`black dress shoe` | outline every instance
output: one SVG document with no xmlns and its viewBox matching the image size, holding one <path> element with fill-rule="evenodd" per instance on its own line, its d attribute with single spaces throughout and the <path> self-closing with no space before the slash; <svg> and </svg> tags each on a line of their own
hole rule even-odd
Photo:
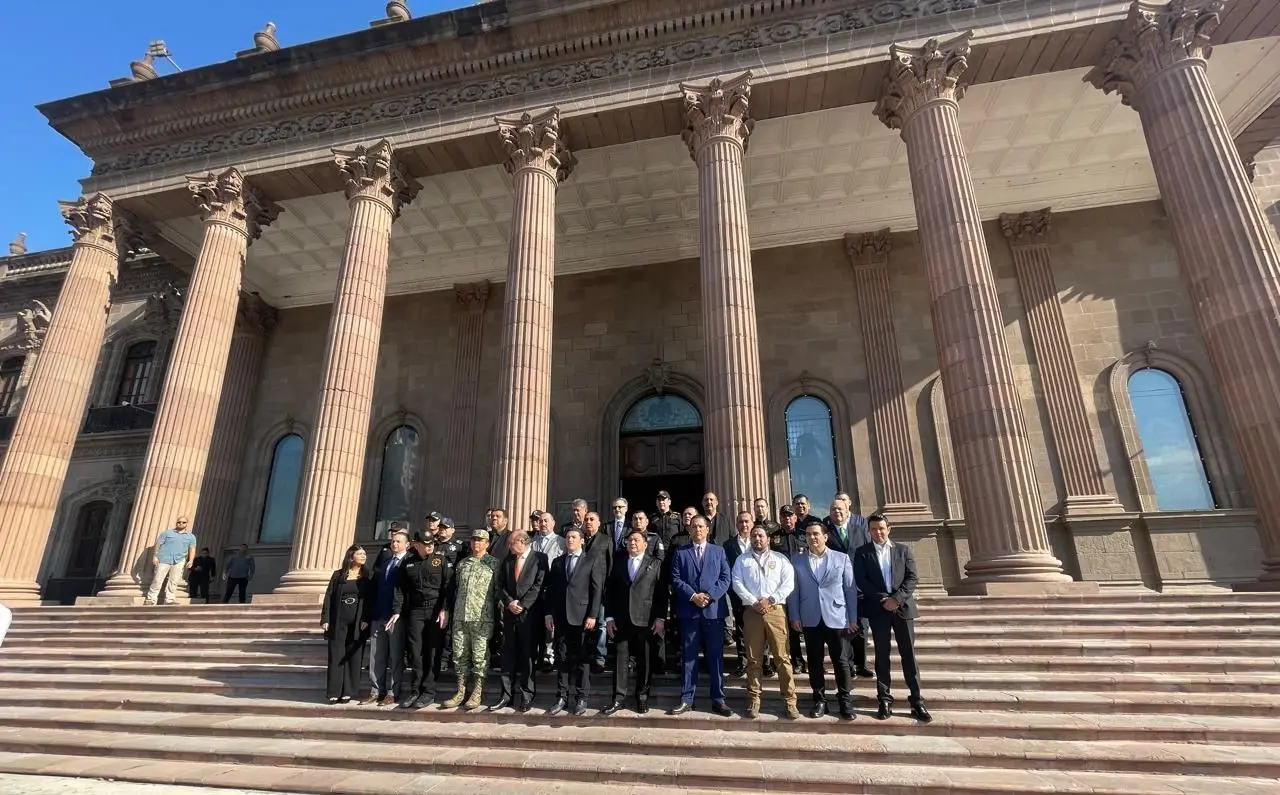
<svg viewBox="0 0 1280 795">
<path fill-rule="evenodd" d="M 713 704 L 712 712 L 723 717 L 731 717 L 735 714 L 724 702 Z"/>
<path fill-rule="evenodd" d="M 839 713 L 841 719 L 844 720 L 851 721 L 855 719 L 855 714 L 850 707 L 841 707 Z"/>
<path fill-rule="evenodd" d="M 550 716 L 554 716 L 563 713 L 567 706 L 566 699 L 560 697 L 546 714 Z"/>
<path fill-rule="evenodd" d="M 925 707 L 923 702 L 917 702 L 911 706 L 911 713 L 914 718 L 922 723 L 928 723 L 932 721 L 932 717 Z"/>
<path fill-rule="evenodd" d="M 861 667 L 856 670 L 856 676 L 860 678 L 874 678 L 874 673 L 866 667 Z"/>
<path fill-rule="evenodd" d="M 762 676 L 765 678 L 771 678 L 775 676 L 776 671 L 772 665 L 768 665 L 763 667 Z"/>
<path fill-rule="evenodd" d="M 803 661 L 799 661 L 797 662 L 793 662 L 793 668 L 795 673 L 803 675 L 808 673 L 807 663 Z"/>
<path fill-rule="evenodd" d="M 416 698 L 411 696 L 406 698 L 397 705 L 399 709 L 411 709 L 415 707 Z"/>
<path fill-rule="evenodd" d="M 826 702 L 815 702 L 809 714 L 810 718 L 820 718 L 826 715 L 827 711 Z"/>
<path fill-rule="evenodd" d="M 693 704 L 682 702 L 681 703 L 669 710 L 667 714 L 673 716 L 681 715 L 691 711 L 694 709 Z"/>
<path fill-rule="evenodd" d="M 892 716 L 892 711 L 890 702 L 880 702 L 876 718 L 879 720 L 886 720 Z"/>
<path fill-rule="evenodd" d="M 587 711 L 585 701 L 579 699 L 575 704 L 571 714 L 576 717 L 581 717 L 585 715 Z"/>
<path fill-rule="evenodd" d="M 509 697 L 504 696 L 499 699 L 499 701 L 488 707 L 488 711 L 498 711 L 511 705 L 511 701 Z"/>
<path fill-rule="evenodd" d="M 745 676 L 747 668 L 744 660 L 739 659 L 731 675 L 735 677 L 741 677 Z"/>
<path fill-rule="evenodd" d="M 530 702 L 525 702 L 516 706 L 516 712 L 520 714 L 524 714 L 529 712 L 532 707 Z"/>
<path fill-rule="evenodd" d="M 434 699 L 431 695 L 421 694 L 412 702 L 412 708 L 417 709 L 421 709 L 429 706 L 433 703 Z"/>
<path fill-rule="evenodd" d="M 621 701 L 615 701 L 604 709 L 601 714 L 608 716 L 612 716 L 625 707 Z"/>
<path fill-rule="evenodd" d="M 636 710 L 638 714 L 647 714 L 649 711 L 649 706 L 647 700 L 639 700 L 637 706 Z"/>
</svg>

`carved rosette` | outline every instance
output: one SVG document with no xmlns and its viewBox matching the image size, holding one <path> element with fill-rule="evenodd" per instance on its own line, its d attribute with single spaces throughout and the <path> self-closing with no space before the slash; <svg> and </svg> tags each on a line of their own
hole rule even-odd
<svg viewBox="0 0 1280 795">
<path fill-rule="evenodd" d="M 1131 105 L 1134 97 L 1155 77 L 1172 68 L 1195 62 L 1204 62 L 1211 53 L 1210 38 L 1218 27 L 1227 0 L 1175 0 L 1166 4 L 1134 2 L 1119 33 L 1107 43 L 1101 62 L 1085 75 L 1084 80 L 1107 93 L 1117 92 L 1125 105 Z"/>
<path fill-rule="evenodd" d="M 727 139 L 736 142 L 745 149 L 755 122 L 749 116 L 749 110 L 752 73 L 748 71 L 726 81 L 714 79 L 707 85 L 679 84 L 683 97 L 686 126 L 681 138 L 689 148 L 691 157 L 696 161 L 698 152 L 710 141 Z"/>
<path fill-rule="evenodd" d="M 71 228 L 70 233 L 77 246 L 88 245 L 116 252 L 116 229 L 114 219 L 114 201 L 102 192 L 89 197 L 83 197 L 75 202 L 59 201 L 60 211 L 65 221 Z"/>
<path fill-rule="evenodd" d="M 525 113 L 518 119 L 497 118 L 498 131 L 508 156 L 504 164 L 508 172 L 513 176 L 524 169 L 532 169 L 544 172 L 559 183 L 566 180 L 578 162 L 560 132 L 560 116 L 558 108 L 554 107 L 536 116 Z"/>
<path fill-rule="evenodd" d="M 487 280 L 473 283 L 460 284 L 455 286 L 455 300 L 458 306 L 463 312 L 472 313 L 482 313 L 485 309 L 490 293 L 490 284 Z"/>
<path fill-rule="evenodd" d="M 886 266 L 891 248 L 891 230 L 887 228 L 865 233 L 850 233 L 845 235 L 846 252 L 853 266 L 857 270 Z"/>
<path fill-rule="evenodd" d="M 371 146 L 358 145 L 352 150 L 332 150 L 335 163 L 346 179 L 345 194 L 349 201 L 364 199 L 377 201 L 391 208 L 393 218 L 398 218 L 403 207 L 411 203 L 421 189 L 420 183 L 406 175 L 390 141 L 384 139 Z"/>
<path fill-rule="evenodd" d="M 255 293 L 241 293 L 237 308 L 236 333 L 260 336 L 266 336 L 275 326 L 278 321 L 278 311 Z"/>
<path fill-rule="evenodd" d="M 250 243 L 261 235 L 262 230 L 277 218 L 281 210 L 279 206 L 263 196 L 244 180 L 242 173 L 234 166 L 216 175 L 211 172 L 202 176 L 187 176 L 187 184 L 206 224 L 220 223 L 229 226 L 246 235 Z"/>
<path fill-rule="evenodd" d="M 959 80 L 967 68 L 972 30 L 944 42 L 932 38 L 920 47 L 908 47 L 897 44 L 891 45 L 889 73 L 885 80 L 883 92 L 874 109 L 875 115 L 890 129 L 901 130 L 917 111 L 935 102 L 958 102 L 963 96 L 964 88 Z"/>
<path fill-rule="evenodd" d="M 1049 207 L 1038 210 L 1014 214 L 1002 214 L 999 219 L 1001 231 L 1013 247 L 1048 245 L 1051 228 L 1051 212 Z"/>
</svg>

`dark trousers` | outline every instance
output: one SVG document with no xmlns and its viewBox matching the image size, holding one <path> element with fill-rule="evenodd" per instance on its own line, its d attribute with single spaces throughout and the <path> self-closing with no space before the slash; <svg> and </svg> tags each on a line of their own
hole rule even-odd
<svg viewBox="0 0 1280 795">
<path fill-rule="evenodd" d="M 626 621 L 616 622 L 614 639 L 615 651 L 613 685 L 615 702 L 623 703 L 629 691 L 628 672 L 628 658 L 633 655 L 636 661 L 635 674 L 635 689 L 638 703 L 647 703 L 649 697 L 653 668 L 651 657 L 652 649 L 663 645 L 663 638 L 654 635 L 648 626 L 635 626 Z"/>
<path fill-rule="evenodd" d="M 246 594 L 248 582 L 248 578 L 228 578 L 226 582 L 226 586 L 223 599 L 224 604 L 230 602 L 233 590 L 238 590 L 239 603 L 244 604 L 246 601 Z"/>
<path fill-rule="evenodd" d="M 890 653 L 891 633 L 896 642 L 903 669 L 904 678 L 908 687 L 910 703 L 914 704 L 920 702 L 919 672 L 914 650 L 914 621 L 884 612 L 884 618 L 878 616 L 871 626 L 875 649 L 875 670 L 877 682 L 877 699 L 881 702 L 893 702 L 890 686 L 891 676 Z"/>
<path fill-rule="evenodd" d="M 501 689 L 502 697 L 510 699 L 517 705 L 530 703 L 536 694 L 532 673 L 534 648 L 533 611 L 526 611 L 518 617 L 504 610 L 503 619 L 501 666 Z"/>
<path fill-rule="evenodd" d="M 188 580 L 189 595 L 192 600 L 199 598 L 203 598 L 207 603 L 210 598 L 210 584 L 208 578 L 200 579 L 193 578 Z"/>
<path fill-rule="evenodd" d="M 343 617 L 336 623 L 330 626 L 327 634 L 328 646 L 327 679 L 326 690 L 327 698 L 354 698 L 358 696 L 358 688 L 365 642 L 365 637 L 359 627 L 359 615 L 349 618 Z"/>
<path fill-rule="evenodd" d="M 572 698 L 583 702 L 589 694 L 589 674 L 590 666 L 595 654 L 595 631 L 588 631 L 580 626 L 556 625 L 554 637 L 557 677 L 557 698 L 568 700 L 572 690 Z M 541 629 L 545 634 L 545 623 Z"/>
<path fill-rule="evenodd" d="M 826 680 L 824 659 L 828 652 L 832 661 L 839 703 L 842 708 L 852 709 L 852 671 L 850 661 L 851 654 L 849 640 L 843 633 L 843 628 L 830 628 L 821 621 L 816 627 L 805 627 L 804 634 L 805 645 L 808 653 L 808 673 L 814 702 L 826 702 Z"/>
<path fill-rule="evenodd" d="M 797 669 L 802 661 L 806 660 L 803 653 L 801 641 L 803 636 L 803 632 L 788 628 L 788 638 L 789 654 L 793 667 Z"/>
<path fill-rule="evenodd" d="M 867 618 L 860 618 L 859 625 L 861 630 L 860 634 L 849 638 L 852 654 L 851 661 L 855 672 L 867 668 L 867 643 L 871 636 L 869 624 Z"/>
<path fill-rule="evenodd" d="M 736 656 L 739 661 L 745 660 L 745 643 L 743 631 L 743 626 L 745 618 L 745 607 L 735 596 L 730 598 L 730 603 L 733 619 L 733 629 L 731 638 L 735 648 Z"/>
<path fill-rule="evenodd" d="M 724 622 L 723 618 L 711 619 L 700 617 L 696 618 L 682 618 L 680 626 L 682 665 L 682 703 L 694 704 L 698 672 L 698 652 L 702 651 L 707 661 L 711 697 L 714 704 L 725 703 L 723 668 L 724 640 Z"/>
<path fill-rule="evenodd" d="M 425 695 L 434 699 L 437 678 L 439 673 L 437 651 L 443 647 L 443 634 L 435 617 L 426 611 L 413 610 L 409 612 L 406 618 L 406 644 L 409 666 L 413 669 L 408 683 L 407 698 Z"/>
</svg>

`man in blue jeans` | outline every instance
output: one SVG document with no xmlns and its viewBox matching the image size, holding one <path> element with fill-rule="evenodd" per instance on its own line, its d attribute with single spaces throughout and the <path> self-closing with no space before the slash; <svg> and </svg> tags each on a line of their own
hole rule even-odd
<svg viewBox="0 0 1280 795">
<path fill-rule="evenodd" d="M 174 603 L 176 584 L 181 579 L 185 579 L 184 572 L 190 569 L 195 557 L 197 539 L 191 532 L 187 517 L 179 516 L 175 523 L 175 527 L 162 531 L 157 537 L 152 558 L 154 573 L 152 581 L 144 601 L 146 605 L 155 605 L 162 585 L 164 586 L 164 604 Z"/>
</svg>

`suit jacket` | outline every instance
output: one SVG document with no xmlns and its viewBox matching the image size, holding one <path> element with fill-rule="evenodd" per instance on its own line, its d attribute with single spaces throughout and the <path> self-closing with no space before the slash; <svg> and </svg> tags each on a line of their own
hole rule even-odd
<svg viewBox="0 0 1280 795">
<path fill-rule="evenodd" d="M 725 597 L 731 587 L 731 576 L 724 548 L 707 541 L 703 561 L 698 564 L 696 547 L 692 544 L 675 550 L 672 554 L 671 582 L 676 602 L 676 616 L 685 620 L 708 619 L 724 619 L 727 606 Z M 707 593 L 713 601 L 704 608 L 699 608 L 689 600 L 696 593 Z"/>
<path fill-rule="evenodd" d="M 789 620 L 798 620 L 806 627 L 816 627 L 821 621 L 831 628 L 844 628 L 857 622 L 857 591 L 853 569 L 849 556 L 835 550 L 828 550 L 826 554 L 827 560 L 820 582 L 815 576 L 809 562 L 807 552 L 794 556 L 792 562 L 794 570 L 795 588 L 786 605 Z"/>
<path fill-rule="evenodd" d="M 635 580 L 630 579 L 629 566 L 629 557 L 620 557 L 608 580 L 606 591 L 606 617 L 612 618 L 618 623 L 639 627 L 649 627 L 658 619 L 666 620 L 668 591 L 663 574 L 662 560 L 646 552 L 640 562 Z"/>
<path fill-rule="evenodd" d="M 736 533 L 733 536 L 725 541 L 721 546 L 725 549 L 727 562 L 731 573 L 737 560 L 743 553 L 738 542 L 738 537 Z M 742 606 L 741 601 L 736 593 L 731 587 L 728 593 L 728 597 L 731 605 L 735 610 L 740 610 Z M 748 541 L 747 552 L 750 552 L 750 545 Z"/>
<path fill-rule="evenodd" d="M 336 596 L 341 587 L 348 580 L 347 569 L 338 569 L 332 574 L 323 599 L 321 617 L 322 623 L 327 623 L 336 632 L 341 602 Z M 374 598 L 373 581 L 364 575 L 357 580 L 358 595 L 357 610 L 360 616 L 359 622 L 370 624 Z M 368 627 L 361 634 L 363 638 L 368 636 Z"/>
<path fill-rule="evenodd" d="M 549 566 L 546 555 L 542 553 L 530 550 L 518 582 L 516 581 L 515 572 L 517 560 L 513 554 L 500 561 L 495 588 L 499 603 L 505 611 L 512 601 L 519 602 L 526 612 L 532 611 L 541 596 Z"/>
<path fill-rule="evenodd" d="M 858 514 L 852 514 L 848 521 L 848 543 L 842 541 L 832 520 L 828 517 L 824 522 L 826 529 L 828 548 L 850 555 L 861 546 L 871 542 L 868 525 L 866 518 Z"/>
<path fill-rule="evenodd" d="M 557 627 L 576 626 L 581 627 L 588 617 L 596 616 L 604 598 L 605 582 L 604 562 L 602 556 L 581 555 L 571 577 L 566 573 L 570 554 L 566 553 L 551 562 L 542 604 L 544 613 L 552 618 Z"/>
<path fill-rule="evenodd" d="M 708 542 L 721 545 L 731 537 L 737 534 L 733 518 L 727 516 L 723 513 L 717 513 L 717 515 L 709 519 L 709 529 Z"/>
<path fill-rule="evenodd" d="M 584 532 L 584 554 L 602 557 L 605 562 L 605 571 L 606 577 L 611 570 L 614 557 L 615 548 L 611 533 L 606 529 L 602 527 L 596 535 L 588 538 Z"/>
<path fill-rule="evenodd" d="M 904 544 L 891 542 L 890 552 L 891 564 L 891 582 L 885 584 L 873 542 L 864 544 L 854 552 L 854 568 L 856 580 L 864 598 L 866 617 L 872 621 L 888 613 L 879 604 L 883 598 L 892 597 L 900 604 L 895 614 L 902 619 L 912 620 L 918 617 L 918 608 L 913 594 L 918 581 L 914 559 L 910 549 Z"/>
</svg>

